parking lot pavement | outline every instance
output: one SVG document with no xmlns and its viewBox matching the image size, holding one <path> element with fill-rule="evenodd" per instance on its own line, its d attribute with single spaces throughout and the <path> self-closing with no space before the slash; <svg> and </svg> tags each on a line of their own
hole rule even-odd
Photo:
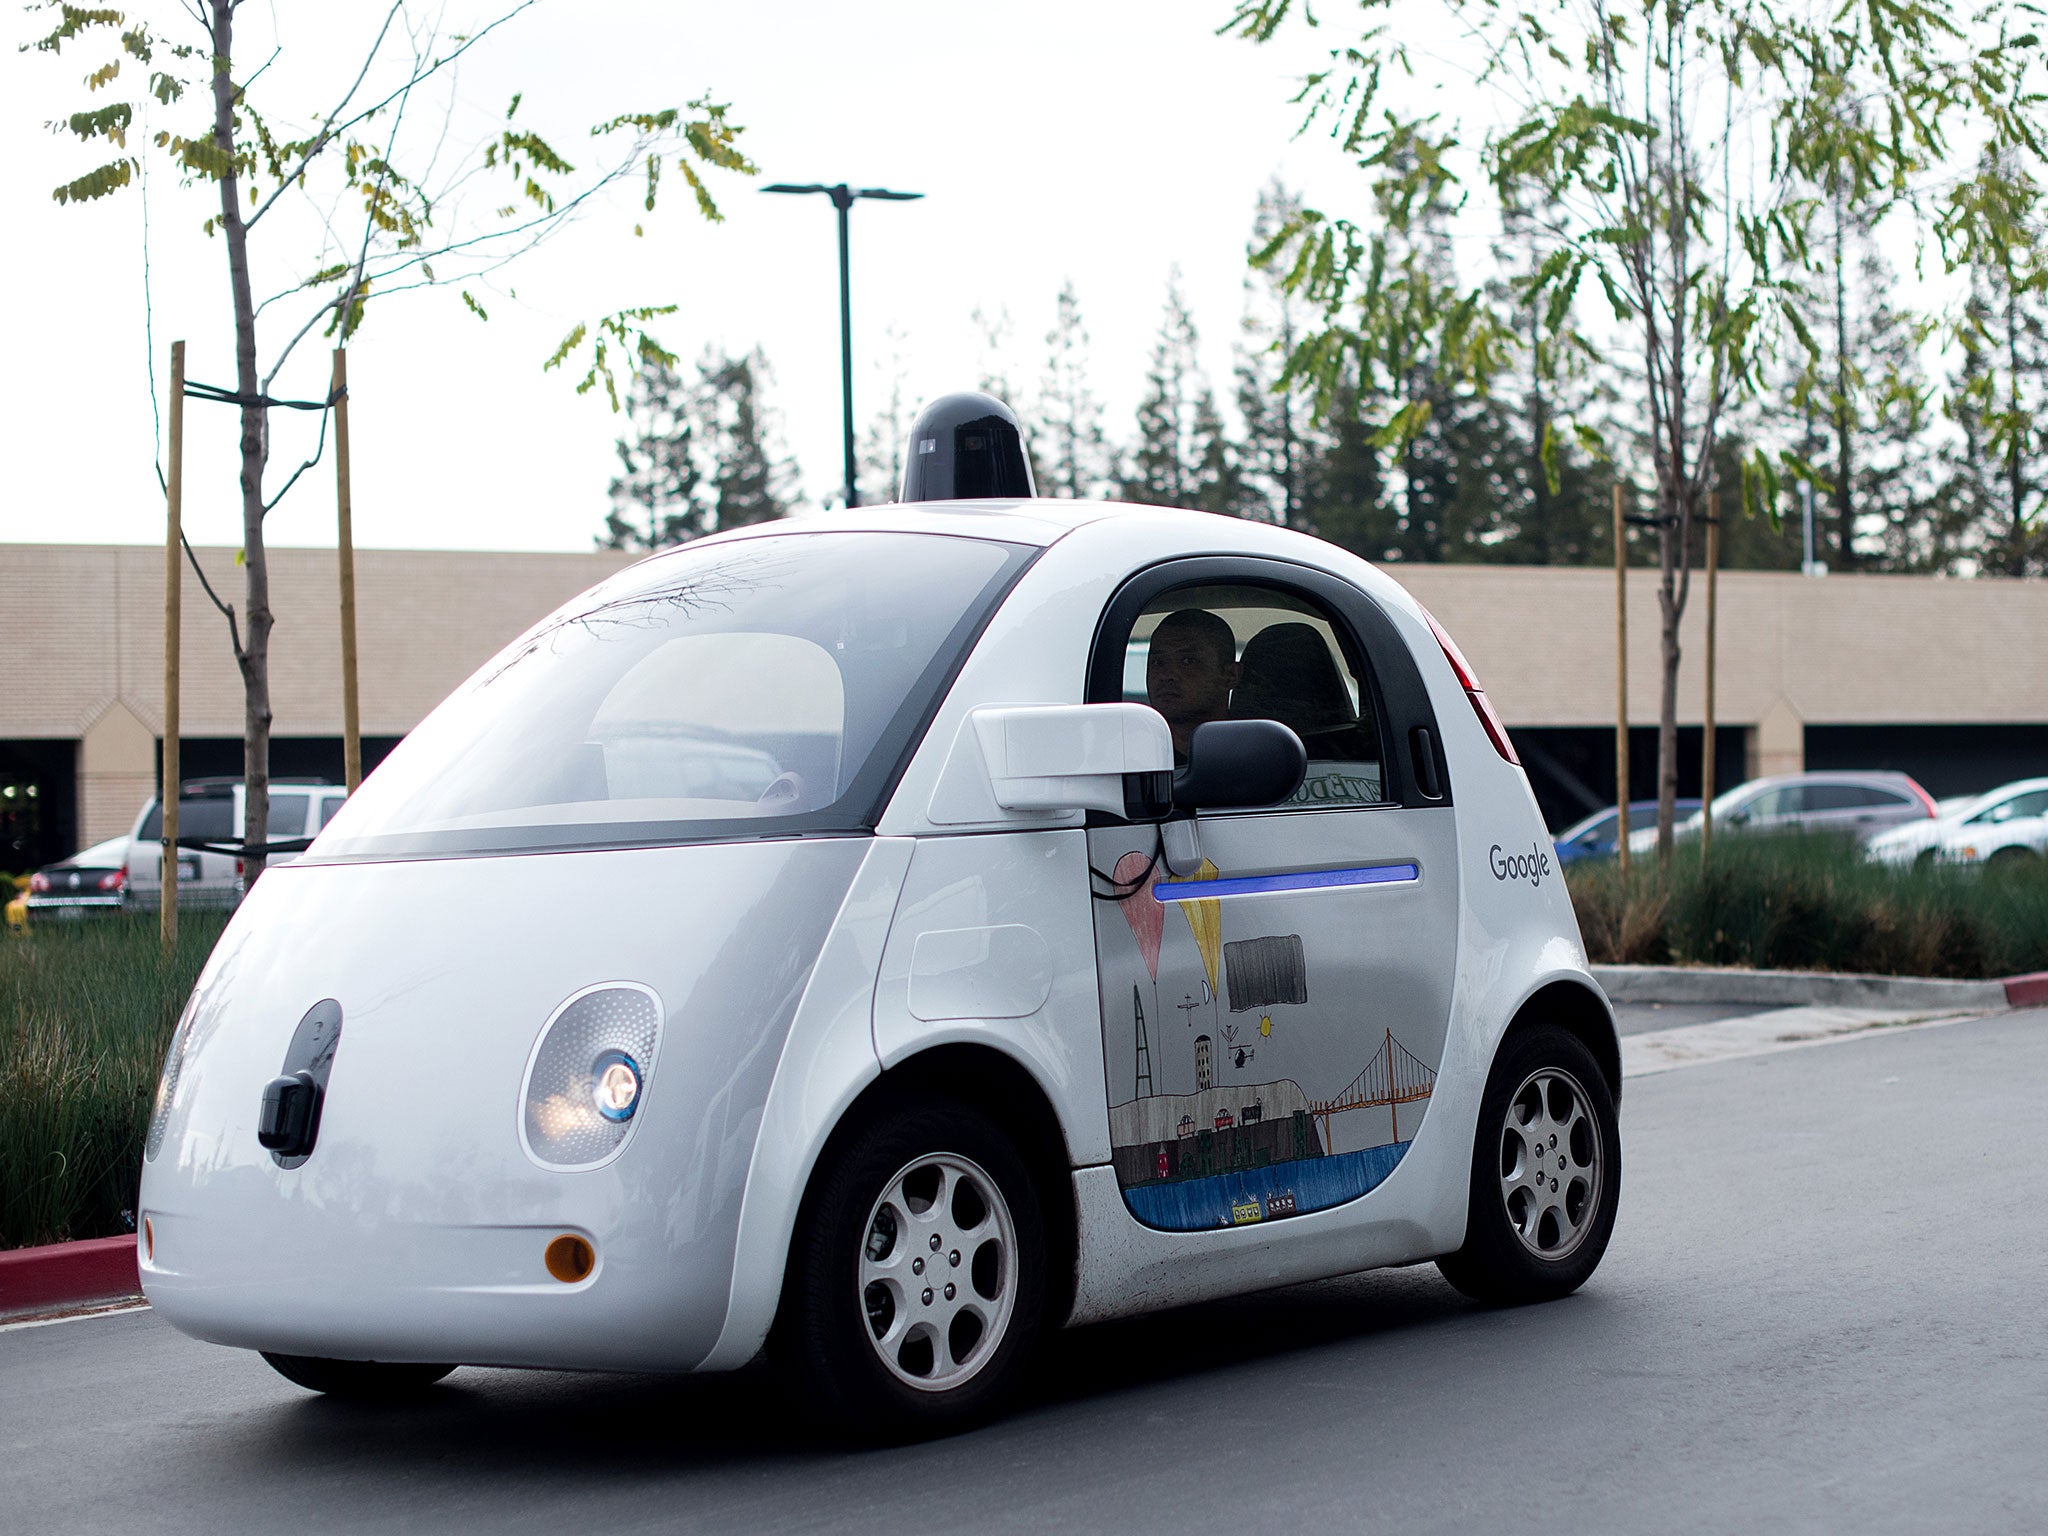
<svg viewBox="0 0 2048 1536">
<path fill-rule="evenodd" d="M 1618 1031 L 1624 1036 L 1706 1023 L 1759 1012 L 1755 1004 L 1731 1003 L 1619 1003 L 1614 1009 Z"/>
<path fill-rule="evenodd" d="M 1621 1105 L 1627 1165 L 1621 1217 L 1605 1265 L 1579 1295 L 1547 1306 L 1492 1312 L 1466 1304 L 1427 1266 L 1340 1279 L 1062 1334 L 1021 1411 L 987 1430 L 924 1446 L 853 1453 L 807 1439 L 762 1378 L 680 1380 L 464 1369 L 414 1405 L 376 1412 L 306 1396 L 250 1356 L 184 1339 L 147 1311 L 0 1334 L 0 1502 L 10 1528 L 175 1533 L 603 1530 L 1172 1533 L 1219 1530 L 1702 1532 L 1749 1530 L 2007 1532 L 2048 1528 L 2048 1353 L 2035 1307 L 2048 1246 L 2030 1170 L 2048 1163 L 2048 1010 L 1922 1028 L 1873 1030 L 1827 1046 L 1722 1060 L 1632 1080 Z"/>
</svg>

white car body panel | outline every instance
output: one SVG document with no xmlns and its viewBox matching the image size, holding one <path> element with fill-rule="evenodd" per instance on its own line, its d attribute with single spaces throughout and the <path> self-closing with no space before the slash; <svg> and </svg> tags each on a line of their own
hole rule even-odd
<svg viewBox="0 0 2048 1536">
<path fill-rule="evenodd" d="M 759 1352 L 772 1326 L 805 1189 L 860 1095 L 925 1051 L 952 1045 L 992 1050 L 1029 1076 L 1052 1109 L 1075 1204 L 1073 1323 L 1446 1253 L 1463 1241 L 1478 1101 L 1499 1040 L 1534 993 L 1562 982 L 1597 1019 L 1595 1055 L 1619 1055 L 1527 778 L 1497 754 L 1414 599 L 1366 562 L 1296 533 L 1194 513 L 1032 502 L 863 511 L 722 536 L 706 546 L 832 530 L 919 531 L 1035 545 L 1042 551 L 995 610 L 909 755 L 870 834 L 615 849 L 335 864 L 312 860 L 267 874 L 233 920 L 198 984 L 157 1152 L 145 1164 L 141 1204 L 156 1236 L 141 1268 L 146 1292 L 171 1323 L 217 1342 L 308 1355 L 629 1370 L 735 1369 Z M 976 710 L 1080 705 L 1104 607 L 1135 571 L 1191 556 L 1254 557 L 1309 568 L 1352 585 L 1385 615 L 1421 675 L 1449 771 L 1449 805 L 1423 812 L 1424 863 L 1455 883 L 1434 1092 L 1396 1167 L 1362 1197 L 1247 1227 L 1170 1232 L 1136 1220 L 1115 1174 L 1086 812 L 1002 806 L 991 782 Z M 544 1020 L 579 991 L 609 981 L 651 988 L 666 1019 L 628 1142 L 601 1167 L 553 1172 L 520 1153 L 521 1081 Z M 255 1141 L 256 1104 L 302 1014 L 326 997 L 345 1013 L 317 1149 L 301 1168 L 281 1168 Z M 598 1268 L 573 1286 L 548 1278 L 541 1249 L 559 1231 L 588 1236 Z M 557 891 L 545 931 L 534 931 L 533 892 Z M 595 590 L 629 592 L 643 562 Z M 1148 763 L 1149 725 L 1122 739 Z"/>
</svg>

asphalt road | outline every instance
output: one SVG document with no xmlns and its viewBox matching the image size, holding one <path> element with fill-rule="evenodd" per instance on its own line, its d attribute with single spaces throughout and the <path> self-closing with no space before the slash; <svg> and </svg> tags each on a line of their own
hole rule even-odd
<svg viewBox="0 0 2048 1536">
<path fill-rule="evenodd" d="M 464 1370 L 418 1406 L 378 1413 L 303 1395 L 252 1357 L 184 1340 L 145 1311 L 0 1334 L 0 1523 L 13 1530 L 196 1532 L 575 1531 L 1260 1531 L 1996 1531 L 2048 1528 L 2048 1364 L 2041 1310 L 2048 1251 L 2038 1172 L 2048 1165 L 2048 1012 L 2037 1011 L 1678 1070 L 1630 1082 L 1623 1106 L 1627 1175 L 1621 1221 L 1604 1267 L 1577 1297 L 1541 1308 L 1489 1313 L 1465 1304 L 1427 1267 L 1336 1281 L 1063 1335 L 1024 1409 L 999 1426 L 939 1444 L 850 1454 L 792 1433 L 768 1384 Z"/>
</svg>

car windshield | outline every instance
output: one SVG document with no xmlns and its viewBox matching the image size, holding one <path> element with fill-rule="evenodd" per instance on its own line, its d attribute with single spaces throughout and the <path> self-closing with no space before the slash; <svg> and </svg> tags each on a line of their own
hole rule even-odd
<svg viewBox="0 0 2048 1536">
<path fill-rule="evenodd" d="M 906 533 L 820 531 L 783 533 L 680 551 L 631 567 L 558 612 L 500 654 L 418 726 L 342 808 L 311 849 L 312 861 L 640 845 L 721 837 L 855 831 L 871 825 L 889 784 L 963 654 L 1032 551 L 996 541 Z"/>
</svg>

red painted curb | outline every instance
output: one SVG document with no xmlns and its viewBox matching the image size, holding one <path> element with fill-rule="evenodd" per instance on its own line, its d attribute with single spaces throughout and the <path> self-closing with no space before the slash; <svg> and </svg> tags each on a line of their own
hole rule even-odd
<svg viewBox="0 0 2048 1536">
<path fill-rule="evenodd" d="M 2003 983 L 2008 1004 L 2014 1007 L 2040 1006 L 2048 1003 L 2048 972 L 2039 972 L 2006 978 Z"/>
<path fill-rule="evenodd" d="M 0 1317 L 140 1296 L 136 1239 L 133 1235 L 0 1251 Z"/>
</svg>

